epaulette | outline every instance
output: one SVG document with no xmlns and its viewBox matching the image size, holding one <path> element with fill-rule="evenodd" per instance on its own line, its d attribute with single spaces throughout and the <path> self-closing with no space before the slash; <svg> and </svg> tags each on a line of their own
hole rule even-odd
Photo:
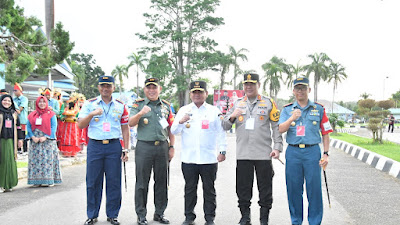
<svg viewBox="0 0 400 225">
<path fill-rule="evenodd" d="M 321 103 L 315 102 L 313 103 L 315 103 L 323 107 L 324 107 Z"/>
<path fill-rule="evenodd" d="M 140 99 L 136 99 L 136 102 L 140 102 L 146 100 L 143 98 L 138 98 Z"/>
<path fill-rule="evenodd" d="M 284 107 L 286 107 L 294 104 L 294 102 L 290 103 L 289 103 L 283 106 Z"/>
<path fill-rule="evenodd" d="M 124 104 L 124 102 L 120 101 L 122 100 L 116 99 L 116 101 L 122 104 Z"/>
<path fill-rule="evenodd" d="M 93 102 L 97 100 L 97 97 L 87 100 L 90 102 Z"/>
<path fill-rule="evenodd" d="M 165 100 L 164 100 L 162 100 L 163 102 L 169 105 L 171 104 L 167 101 Z"/>
</svg>

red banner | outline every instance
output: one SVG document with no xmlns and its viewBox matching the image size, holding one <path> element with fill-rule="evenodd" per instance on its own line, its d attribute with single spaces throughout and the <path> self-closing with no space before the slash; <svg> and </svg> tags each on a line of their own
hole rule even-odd
<svg viewBox="0 0 400 225">
<path fill-rule="evenodd" d="M 244 91 L 242 90 L 214 90 L 214 98 L 213 102 L 215 106 L 216 106 L 220 109 L 223 114 L 225 114 L 227 110 L 228 110 L 232 107 L 234 102 L 239 98 L 243 97 L 244 95 Z"/>
</svg>

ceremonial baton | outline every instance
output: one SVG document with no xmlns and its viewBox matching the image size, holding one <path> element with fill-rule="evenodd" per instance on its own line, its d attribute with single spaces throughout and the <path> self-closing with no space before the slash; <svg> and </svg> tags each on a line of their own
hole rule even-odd
<svg viewBox="0 0 400 225">
<path fill-rule="evenodd" d="M 285 165 L 283 161 L 280 160 L 282 159 L 277 158 L 278 161 L 282 163 L 282 165 Z"/>
<path fill-rule="evenodd" d="M 323 170 L 324 178 L 326 186 L 328 201 L 329 204 L 329 208 L 331 208 L 331 204 L 330 199 L 329 191 L 328 187 L 326 174 L 325 167 L 323 167 Z M 320 160 L 323 161 L 323 159 Z"/>
<path fill-rule="evenodd" d="M 125 185 L 125 189 L 127 193 L 127 185 L 126 170 L 126 162 L 125 161 L 123 162 L 124 172 Z M 124 157 L 128 152 L 128 151 L 129 150 L 125 149 L 122 151 L 124 153 Z"/>
</svg>

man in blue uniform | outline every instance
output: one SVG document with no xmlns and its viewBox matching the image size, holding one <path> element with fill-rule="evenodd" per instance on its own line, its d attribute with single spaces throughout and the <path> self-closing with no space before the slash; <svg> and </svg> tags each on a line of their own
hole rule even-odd
<svg viewBox="0 0 400 225">
<path fill-rule="evenodd" d="M 325 168 L 328 164 L 329 138 L 329 133 L 333 131 L 323 106 L 308 99 L 308 95 L 311 90 L 308 78 L 304 77 L 300 77 L 294 80 L 294 87 L 293 91 L 296 101 L 285 106 L 281 113 L 279 121 L 279 131 L 282 133 L 287 132 L 286 140 L 288 144 L 286 152 L 286 180 L 288 201 L 292 224 L 302 224 L 303 220 L 303 190 L 304 178 L 306 181 L 307 196 L 309 204 L 308 215 L 308 221 L 310 225 L 314 225 L 321 224 L 323 213 L 321 182 L 321 167 Z M 320 147 L 321 139 L 320 132 L 322 135 L 322 139 L 324 151 L 322 160 Z"/>
<path fill-rule="evenodd" d="M 59 115 L 60 111 L 60 106 L 58 101 L 53 98 L 52 97 L 52 90 L 50 88 L 46 88 L 42 91 L 41 95 L 45 96 L 48 100 L 48 104 L 51 111 L 52 110 L 57 115 Z"/>
<path fill-rule="evenodd" d="M 115 89 L 114 80 L 113 76 L 101 76 L 99 79 L 98 89 L 101 96 L 86 101 L 81 110 L 79 116 L 78 125 L 81 130 L 89 126 L 88 130 L 89 142 L 87 148 L 87 172 L 86 176 L 87 192 L 87 214 L 88 218 L 84 225 L 89 225 L 94 224 L 97 220 L 101 203 L 103 184 L 103 177 L 106 176 L 106 207 L 107 221 L 114 225 L 119 225 L 118 216 L 121 204 L 121 160 L 125 162 L 128 160 L 127 150 L 122 150 L 121 144 L 119 140 L 121 131 L 125 147 L 128 148 L 129 144 L 129 130 L 128 123 L 129 115 L 127 106 L 120 101 L 112 98 L 112 94 Z"/>
<path fill-rule="evenodd" d="M 18 116 L 20 120 L 21 128 L 24 141 L 23 142 L 23 147 L 22 147 L 18 149 L 20 153 L 26 154 L 28 150 L 27 145 L 27 140 L 25 140 L 26 128 L 28 113 L 28 98 L 23 95 L 23 90 L 20 84 L 16 83 L 15 83 L 13 91 L 15 95 L 13 99 L 16 106 L 16 110 L 18 114 Z"/>
</svg>

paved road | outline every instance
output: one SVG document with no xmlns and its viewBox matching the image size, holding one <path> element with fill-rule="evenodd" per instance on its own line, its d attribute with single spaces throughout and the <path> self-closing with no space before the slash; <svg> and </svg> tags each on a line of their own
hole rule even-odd
<svg viewBox="0 0 400 225">
<path fill-rule="evenodd" d="M 339 150 L 332 149 L 330 166 L 327 172 L 332 208 L 328 207 L 325 188 L 323 188 L 325 211 L 323 224 L 331 225 L 364 224 L 374 224 L 397 225 L 400 220 L 400 181 L 365 164 Z M 86 218 L 85 165 L 77 165 L 63 168 L 64 184 L 49 188 L 34 188 L 26 186 L 26 180 L 21 180 L 13 193 L 0 193 L 0 224 L 27 224 L 32 225 L 55 224 L 66 225 L 83 224 Z M 235 136 L 230 134 L 228 138 L 228 159 L 219 165 L 216 187 L 217 191 L 217 214 L 216 223 L 220 225 L 229 225 L 236 224 L 240 218 L 235 191 Z M 173 225 L 179 225 L 184 220 L 183 209 L 183 198 L 184 182 L 180 169 L 179 155 L 180 137 L 177 137 L 177 154 L 171 165 L 171 176 L 168 207 L 165 213 Z M 274 202 L 269 224 L 283 225 L 290 224 L 289 214 L 287 205 L 284 175 L 284 166 L 274 160 L 275 177 L 274 182 Z M 123 191 L 123 199 L 120 217 L 121 224 L 135 225 L 136 217 L 133 204 L 134 176 L 134 161 L 132 157 L 127 164 L 128 178 L 128 192 Z M 204 224 L 202 209 L 202 195 L 200 190 L 198 204 L 196 208 L 197 216 L 196 224 Z M 253 225 L 258 223 L 257 191 L 255 187 L 252 208 Z M 149 193 L 148 216 L 149 224 L 159 224 L 151 220 L 154 210 L 151 188 Z M 105 221 L 106 217 L 103 203 L 100 215 L 98 225 L 110 224 Z"/>
</svg>

